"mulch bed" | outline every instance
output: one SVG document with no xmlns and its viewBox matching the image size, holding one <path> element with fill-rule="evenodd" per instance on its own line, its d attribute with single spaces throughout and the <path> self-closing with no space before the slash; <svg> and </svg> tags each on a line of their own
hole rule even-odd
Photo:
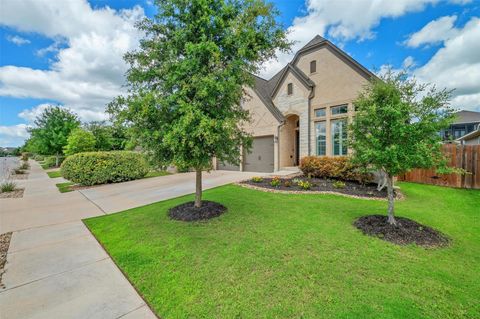
<svg viewBox="0 0 480 319">
<path fill-rule="evenodd" d="M 418 223 L 410 219 L 401 217 L 395 217 L 397 225 L 392 225 L 387 222 L 387 216 L 381 215 L 369 215 L 358 218 L 354 223 L 354 226 L 361 230 L 364 234 L 372 236 L 400 245 L 415 244 L 419 246 L 430 248 L 446 246 L 450 242 L 449 238 L 437 230 Z"/>
<path fill-rule="evenodd" d="M 28 179 L 28 175 L 30 174 L 14 174 L 10 177 L 12 177 L 12 179 L 17 180 L 26 180 Z"/>
<path fill-rule="evenodd" d="M 251 180 L 247 180 L 240 183 L 243 184 L 275 191 L 297 192 L 307 193 L 311 192 L 313 193 L 318 192 L 337 193 L 354 196 L 354 197 L 377 198 L 387 198 L 387 192 L 386 188 L 378 192 L 376 184 L 366 184 L 364 185 L 356 182 L 344 181 L 346 187 L 342 188 L 335 188 L 333 184 L 337 181 L 335 180 L 317 178 L 297 177 L 293 178 L 280 178 L 281 184 L 275 187 L 270 184 L 273 178 L 265 178 L 260 182 L 254 182 Z M 309 190 L 305 190 L 295 184 L 294 180 L 300 180 L 309 182 L 313 185 Z"/>
<path fill-rule="evenodd" d="M 185 221 L 194 221 L 205 220 L 220 216 L 227 211 L 226 207 L 218 203 L 210 201 L 202 201 L 202 205 L 199 209 L 194 207 L 194 202 L 192 201 L 174 207 L 170 209 L 168 214 L 171 219 Z"/>
<path fill-rule="evenodd" d="M 21 189 L 15 189 L 14 191 L 8 192 L 1 192 L 0 195 L 0 199 L 11 198 L 22 198 L 24 193 L 24 189 L 23 188 Z"/>
<path fill-rule="evenodd" d="M 4 287 L 2 283 L 2 276 L 4 272 L 4 268 L 7 258 L 7 254 L 12 234 L 11 232 L 8 233 L 0 234 L 0 288 L 4 288 Z"/>
</svg>

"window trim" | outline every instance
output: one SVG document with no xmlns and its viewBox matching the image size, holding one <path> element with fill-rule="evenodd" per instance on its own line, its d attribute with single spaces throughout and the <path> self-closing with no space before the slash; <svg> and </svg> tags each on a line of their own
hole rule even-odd
<svg viewBox="0 0 480 319">
<path fill-rule="evenodd" d="M 291 82 L 287 84 L 287 95 L 293 95 L 293 82 L 292 84 Z"/>
</svg>

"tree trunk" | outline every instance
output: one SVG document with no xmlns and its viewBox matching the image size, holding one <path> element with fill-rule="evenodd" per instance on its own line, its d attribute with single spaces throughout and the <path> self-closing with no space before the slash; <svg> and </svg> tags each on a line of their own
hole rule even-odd
<svg viewBox="0 0 480 319">
<path fill-rule="evenodd" d="M 56 153 L 56 167 L 60 166 L 59 165 L 59 155 L 60 154 Z"/>
<path fill-rule="evenodd" d="M 388 223 L 392 225 L 396 225 L 396 221 L 394 217 L 394 197 L 393 180 L 393 176 L 389 175 L 387 175 L 387 182 L 388 202 Z"/>
<path fill-rule="evenodd" d="M 196 185 L 195 202 L 194 207 L 198 208 L 201 207 L 202 191 L 202 170 L 197 168 L 196 171 Z"/>
</svg>

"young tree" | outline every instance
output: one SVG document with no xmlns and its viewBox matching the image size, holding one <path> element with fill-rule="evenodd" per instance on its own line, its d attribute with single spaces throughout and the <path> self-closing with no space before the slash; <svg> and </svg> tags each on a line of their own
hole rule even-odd
<svg viewBox="0 0 480 319">
<path fill-rule="evenodd" d="M 51 106 L 43 111 L 42 114 L 37 117 L 35 121 L 35 128 L 31 129 L 30 132 L 33 139 L 34 139 L 40 153 L 47 155 L 56 155 L 56 167 L 59 163 L 59 156 L 63 153 L 63 149 L 67 143 L 67 139 L 73 129 L 77 128 L 80 124 L 77 116 L 67 109 L 59 107 L 55 107 Z"/>
<path fill-rule="evenodd" d="M 67 144 L 64 148 L 64 154 L 68 156 L 78 153 L 83 152 L 94 151 L 96 143 L 96 138 L 92 132 L 87 131 L 80 128 L 77 128 L 72 131 L 67 140 Z"/>
<path fill-rule="evenodd" d="M 161 163 L 174 163 L 183 167 L 193 167 L 196 172 L 196 186 L 195 207 L 201 207 L 202 184 L 202 171 L 210 169 L 213 156 L 222 161 L 238 162 L 240 146 L 249 147 L 252 139 L 241 127 L 240 122 L 249 120 L 248 113 L 240 107 L 244 86 L 253 84 L 252 73 L 257 73 L 262 63 L 275 56 L 276 50 L 287 50 L 289 46 L 284 30 L 275 20 L 277 11 L 263 0 L 157 0 L 158 14 L 152 19 L 146 19 L 138 25 L 146 34 L 138 51 L 128 53 L 125 57 L 130 66 L 127 76 L 130 92 L 129 97 L 119 97 L 109 105 L 109 112 L 128 123 L 134 135 L 144 150 L 148 151 Z"/>
<path fill-rule="evenodd" d="M 439 133 L 441 129 L 448 127 L 452 120 L 452 110 L 449 106 L 450 91 L 443 90 L 437 91 L 433 86 L 417 84 L 415 80 L 407 78 L 405 73 L 394 73 L 390 71 L 380 79 L 373 79 L 354 103 L 356 107 L 356 114 L 350 127 L 351 131 L 350 146 L 353 150 L 353 158 L 356 162 L 382 172 L 387 177 L 388 205 L 388 223 L 395 225 L 394 210 L 394 193 L 393 177 L 415 168 L 443 167 L 446 163 L 441 151 L 441 139 Z"/>
</svg>

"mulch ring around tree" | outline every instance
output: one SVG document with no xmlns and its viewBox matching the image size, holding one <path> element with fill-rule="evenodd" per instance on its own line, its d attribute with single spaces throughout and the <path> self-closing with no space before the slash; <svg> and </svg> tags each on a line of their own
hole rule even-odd
<svg viewBox="0 0 480 319">
<path fill-rule="evenodd" d="M 218 203 L 210 201 L 202 201 L 202 204 L 200 208 L 194 207 L 194 202 L 192 201 L 174 207 L 169 209 L 168 213 L 170 218 L 175 220 L 188 221 L 194 221 L 205 220 L 220 216 L 227 211 L 226 207 Z"/>
<path fill-rule="evenodd" d="M 0 234 L 0 288 L 3 288 L 2 280 L 2 276 L 4 272 L 4 268 L 6 261 L 7 257 L 7 253 L 9 248 L 10 241 L 12 233 L 10 232 L 8 233 Z"/>
<path fill-rule="evenodd" d="M 332 179 L 316 178 L 308 178 L 304 176 L 298 176 L 291 178 L 276 178 L 280 181 L 279 185 L 272 186 L 272 181 L 274 178 L 267 177 L 258 179 L 257 182 L 251 179 L 240 182 L 239 185 L 244 185 L 251 186 L 258 189 L 265 189 L 266 191 L 296 193 L 331 193 L 342 194 L 351 197 L 356 197 L 376 199 L 387 199 L 387 189 L 385 188 L 380 191 L 377 190 L 377 184 L 363 184 L 352 181 L 341 181 Z M 309 183 L 311 187 L 309 189 L 305 189 L 299 186 L 300 181 Z M 397 199 L 402 198 L 401 193 L 397 190 L 395 190 Z"/>
<path fill-rule="evenodd" d="M 396 244 L 401 245 L 416 244 L 416 245 L 428 248 L 442 247 L 448 245 L 450 241 L 448 237 L 437 230 L 418 223 L 410 219 L 401 217 L 395 217 L 397 225 L 392 225 L 387 222 L 387 216 L 381 215 L 369 215 L 358 218 L 353 225 L 362 231 L 364 234 L 379 238 Z"/>
</svg>

